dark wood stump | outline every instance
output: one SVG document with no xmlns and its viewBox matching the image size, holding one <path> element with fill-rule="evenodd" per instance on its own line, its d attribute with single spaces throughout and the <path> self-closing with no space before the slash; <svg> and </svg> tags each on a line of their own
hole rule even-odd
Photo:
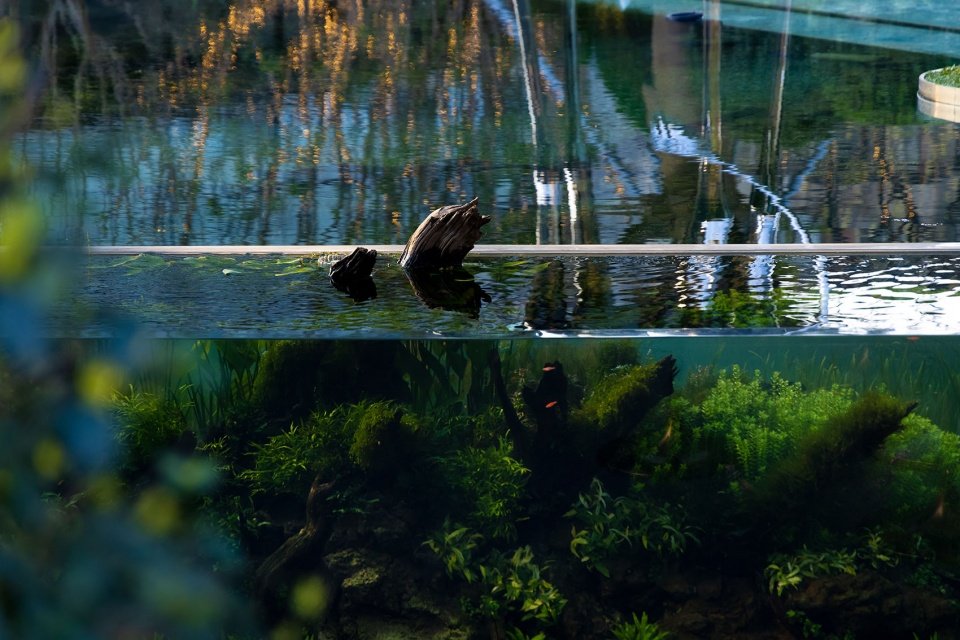
<svg viewBox="0 0 960 640">
<path fill-rule="evenodd" d="M 376 297 L 376 287 L 371 277 L 377 256 L 377 251 L 363 247 L 356 247 L 352 253 L 331 265 L 329 272 L 330 282 L 339 290 L 345 292 L 358 302 Z"/>
<path fill-rule="evenodd" d="M 478 197 L 465 204 L 440 207 L 428 215 L 410 237 L 398 263 L 406 269 L 461 267 L 464 258 L 482 235 L 480 228 L 490 221 L 490 217 L 478 214 Z"/>
</svg>

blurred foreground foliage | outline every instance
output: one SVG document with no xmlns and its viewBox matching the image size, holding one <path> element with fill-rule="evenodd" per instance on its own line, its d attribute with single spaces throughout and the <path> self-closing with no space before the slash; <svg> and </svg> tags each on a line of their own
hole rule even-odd
<svg viewBox="0 0 960 640">
<path fill-rule="evenodd" d="M 138 357 L 139 342 L 133 337 L 121 340 L 94 358 L 82 358 L 85 349 L 66 340 L 51 341 L 49 335 L 69 334 L 69 327 L 51 327 L 45 311 L 49 301 L 68 294 L 73 255 L 40 253 L 44 225 L 37 210 L 24 195 L 22 174 L 10 157 L 11 137 L 27 113 L 28 67 L 18 53 L 16 28 L 0 20 L 0 442 L 0 637 L 33 638 L 215 638 L 233 630 L 252 630 L 252 619 L 236 599 L 237 559 L 221 536 L 204 519 L 197 505 L 216 485 L 216 472 L 209 462 L 191 452 L 147 458 L 183 429 L 179 409 L 159 399 L 131 391 L 115 404 L 116 389 L 143 364 Z M 118 438 L 111 410 L 116 405 L 128 419 L 120 435 L 130 463 L 149 470 L 149 481 L 130 486 L 118 471 Z"/>
</svg>

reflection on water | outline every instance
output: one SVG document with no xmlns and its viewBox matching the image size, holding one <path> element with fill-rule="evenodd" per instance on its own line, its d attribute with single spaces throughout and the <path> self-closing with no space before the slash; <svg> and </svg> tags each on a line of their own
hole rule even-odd
<svg viewBox="0 0 960 640">
<path fill-rule="evenodd" d="M 633 332 L 659 329 L 758 328 L 789 332 L 940 334 L 953 332 L 960 309 L 960 259 L 771 257 L 567 258 L 558 260 L 502 259 L 467 262 L 464 270 L 410 277 L 391 260 L 381 259 L 373 274 L 377 297 L 358 302 L 329 283 L 326 272 L 330 257 L 319 270 L 313 259 L 262 257 L 207 257 L 171 258 L 143 255 L 121 258 L 91 257 L 78 295 L 58 306 L 57 322 L 87 323 L 75 330 L 86 336 L 112 335 L 111 318 L 88 319 L 87 310 L 104 307 L 136 320 L 152 335 L 191 337 L 422 337 L 435 335 L 485 337 L 517 336 L 534 330 L 583 332 L 591 330 Z"/>
<path fill-rule="evenodd" d="M 48 86 L 32 127 L 18 139 L 17 150 L 36 175 L 33 189 L 51 220 L 55 241 L 101 244 L 179 244 L 402 243 L 431 206 L 477 195 L 494 220 L 485 230 L 490 242 L 908 241 L 957 239 L 960 175 L 956 162 L 959 126 L 920 120 L 915 107 L 916 75 L 943 64 L 944 58 L 792 36 L 787 13 L 779 34 L 724 26 L 722 3 L 711 3 L 708 19 L 696 26 L 609 5 L 489 0 L 426 4 L 389 0 L 355 4 L 282 0 L 244 0 L 228 5 L 181 0 L 117 4 L 100 0 L 44 0 L 18 10 L 32 59 L 48 73 Z"/>
</svg>

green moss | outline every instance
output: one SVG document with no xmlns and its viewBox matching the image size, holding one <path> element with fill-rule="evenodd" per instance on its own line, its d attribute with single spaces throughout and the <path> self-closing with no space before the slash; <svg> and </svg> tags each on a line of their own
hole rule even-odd
<svg viewBox="0 0 960 640">
<path fill-rule="evenodd" d="M 276 341 L 264 352 L 253 390 L 254 403 L 269 417 L 299 417 L 307 415 L 315 408 L 320 372 L 319 364 L 330 348 L 327 343 L 315 341 L 310 342 Z"/>
<path fill-rule="evenodd" d="M 396 404 L 389 402 L 375 402 L 358 406 L 363 406 L 363 411 L 359 418 L 349 451 L 349 457 L 352 463 L 367 472 L 386 469 L 392 467 L 403 458 L 413 432 L 416 426 L 412 417 L 406 415 Z"/>
<path fill-rule="evenodd" d="M 954 65 L 927 73 L 926 79 L 933 83 L 947 86 L 960 88 L 960 65 Z"/>
<path fill-rule="evenodd" d="M 779 514 L 803 515 L 808 518 L 827 508 L 833 509 L 835 518 L 845 516 L 834 499 L 849 486 L 854 486 L 863 474 L 864 466 L 880 448 L 886 439 L 903 427 L 903 420 L 912 409 L 911 405 L 877 392 L 868 392 L 855 401 L 845 412 L 831 418 L 818 428 L 810 429 L 797 443 L 794 452 L 757 481 L 757 495 L 763 505 Z"/>
<path fill-rule="evenodd" d="M 597 383 L 589 393 L 581 407 L 572 414 L 572 422 L 585 428 L 601 432 L 614 432 L 624 430 L 635 424 L 645 411 L 646 404 L 649 400 L 651 378 L 660 371 L 657 363 L 641 365 L 631 365 L 620 367 Z"/>
</svg>

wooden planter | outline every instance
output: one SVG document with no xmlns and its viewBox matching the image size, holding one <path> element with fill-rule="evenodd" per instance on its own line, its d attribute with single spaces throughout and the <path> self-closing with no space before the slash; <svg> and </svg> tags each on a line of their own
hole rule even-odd
<svg viewBox="0 0 960 640">
<path fill-rule="evenodd" d="M 960 123 L 960 88 L 938 84 L 927 79 L 928 75 L 941 69 L 937 69 L 925 72 L 919 76 L 918 108 L 923 114 L 936 118 Z"/>
</svg>

